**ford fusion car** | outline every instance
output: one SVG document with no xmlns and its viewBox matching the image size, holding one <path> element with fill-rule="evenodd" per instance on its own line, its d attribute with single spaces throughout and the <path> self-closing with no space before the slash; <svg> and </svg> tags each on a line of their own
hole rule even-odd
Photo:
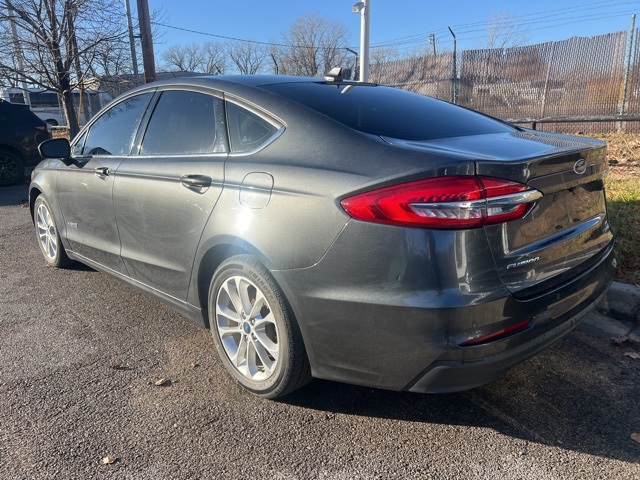
<svg viewBox="0 0 640 480">
<path fill-rule="evenodd" d="M 254 394 L 273 399 L 301 387 L 314 377 L 393 390 L 448 392 L 481 386 L 560 339 L 579 323 L 605 293 L 614 274 L 613 235 L 607 217 L 604 185 L 605 146 L 602 142 L 523 129 L 452 104 L 389 87 L 345 82 L 335 73 L 324 78 L 272 76 L 225 76 L 178 79 L 145 85 L 115 100 L 91 121 L 70 144 L 61 138 L 41 144 L 42 161 L 32 176 L 29 201 L 38 241 L 47 263 L 58 268 L 76 260 L 111 275 L 167 303 L 191 319 L 210 329 L 221 360 L 238 383 Z"/>
</svg>

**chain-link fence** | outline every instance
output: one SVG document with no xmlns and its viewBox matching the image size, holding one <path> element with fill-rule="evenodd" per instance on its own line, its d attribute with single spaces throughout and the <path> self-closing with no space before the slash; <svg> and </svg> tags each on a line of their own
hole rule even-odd
<svg viewBox="0 0 640 480">
<path fill-rule="evenodd" d="M 575 37 L 567 40 L 536 45 L 503 49 L 465 50 L 457 55 L 458 66 L 455 70 L 453 53 L 446 53 L 371 66 L 371 77 L 374 82 L 395 86 L 449 101 L 457 100 L 458 104 L 505 119 L 539 119 L 575 117 L 611 116 L 624 114 L 640 116 L 640 39 L 635 31 L 633 46 L 629 49 L 630 33 L 624 31 L 589 38 Z M 613 131 L 620 126 L 619 122 L 572 124 L 548 123 L 542 127 L 547 130 L 575 132 L 579 130 L 592 132 Z M 626 131 L 639 131 L 640 127 L 637 122 L 624 124 Z"/>
</svg>

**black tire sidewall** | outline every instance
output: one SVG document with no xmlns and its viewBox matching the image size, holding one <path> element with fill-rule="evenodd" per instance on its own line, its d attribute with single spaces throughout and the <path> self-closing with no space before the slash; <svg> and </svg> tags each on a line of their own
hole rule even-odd
<svg viewBox="0 0 640 480">
<path fill-rule="evenodd" d="M 208 307 L 210 314 L 210 329 L 220 357 L 226 368 L 235 380 L 248 390 L 257 395 L 272 398 L 278 396 L 279 392 L 285 389 L 292 365 L 291 332 L 289 314 L 281 296 L 274 291 L 273 287 L 278 288 L 273 279 L 267 277 L 268 273 L 265 269 L 254 267 L 250 261 L 253 257 L 243 255 L 230 259 L 222 264 L 215 273 L 209 291 Z M 221 286 L 229 278 L 234 276 L 242 276 L 246 278 L 259 288 L 268 302 L 278 330 L 278 338 L 279 356 L 275 373 L 267 379 L 262 381 L 254 381 L 241 374 L 231 362 L 223 346 L 218 333 L 215 312 L 216 299 Z"/>
<path fill-rule="evenodd" d="M 24 176 L 24 163 L 20 157 L 20 156 L 12 152 L 4 150 L 0 150 L 0 157 L 5 157 L 9 159 L 13 160 L 17 167 L 15 176 L 8 179 L 4 179 L 0 178 L 0 186 L 9 186 L 17 184 Z"/>
</svg>

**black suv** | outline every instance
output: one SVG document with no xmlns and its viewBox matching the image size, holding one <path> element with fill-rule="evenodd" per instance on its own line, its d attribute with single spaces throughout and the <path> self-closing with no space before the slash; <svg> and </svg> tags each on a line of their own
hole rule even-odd
<svg viewBox="0 0 640 480">
<path fill-rule="evenodd" d="M 0 186 L 12 185 L 18 183 L 26 173 L 38 164 L 41 159 L 37 147 L 41 142 L 51 137 L 47 124 L 39 118 L 25 105 L 14 104 L 0 100 Z"/>
</svg>

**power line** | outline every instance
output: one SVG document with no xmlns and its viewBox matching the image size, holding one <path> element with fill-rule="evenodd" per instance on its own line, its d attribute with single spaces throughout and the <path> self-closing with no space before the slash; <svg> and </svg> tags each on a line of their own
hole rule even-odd
<svg viewBox="0 0 640 480">
<path fill-rule="evenodd" d="M 166 24 L 153 21 L 152 24 L 163 27 L 175 30 L 187 32 L 221 39 L 251 43 L 270 46 L 289 47 L 306 48 L 310 48 L 308 47 L 298 46 L 283 44 L 269 42 L 265 42 L 245 39 L 215 34 L 208 32 L 204 32 L 186 28 Z"/>
<path fill-rule="evenodd" d="M 604 12 L 596 14 L 585 15 L 573 17 L 560 18 L 550 21 L 539 20 L 535 21 L 515 23 L 510 26 L 519 27 L 527 24 L 544 23 L 550 23 L 548 25 L 527 29 L 533 31 L 557 27 L 587 21 L 591 21 L 603 19 L 621 17 L 635 12 L 635 10 L 626 10 L 616 12 Z M 402 49 L 409 48 L 413 46 L 427 43 L 426 37 L 408 41 L 389 44 L 377 45 L 373 47 L 394 47 Z M 484 31 L 484 28 L 464 30 L 460 32 L 456 31 L 459 35 L 461 35 Z M 471 40 L 475 39 L 486 38 L 486 35 L 471 37 L 462 37 L 458 40 Z M 439 43 L 452 43 L 451 39 L 444 39 Z M 425 36 L 429 34 L 422 34 Z"/>
<path fill-rule="evenodd" d="M 515 20 L 515 25 L 523 25 L 527 23 L 540 23 L 544 18 L 558 17 L 576 12 L 581 12 L 632 4 L 639 4 L 636 1 L 612 3 L 618 0 L 603 0 L 586 6 L 580 5 L 527 14 L 513 16 L 508 18 L 507 21 L 511 21 Z M 419 40 L 425 41 L 429 34 L 447 33 L 448 27 L 433 29 L 428 32 L 421 33 L 380 42 L 371 47 L 398 46 L 415 42 Z M 462 24 L 451 25 L 451 28 L 463 34 L 482 30 L 486 27 L 487 21 Z M 480 30 L 471 27 L 483 26 Z M 601 12 L 602 15 L 608 14 L 612 12 Z M 556 21 L 564 20 L 559 18 Z"/>
</svg>

